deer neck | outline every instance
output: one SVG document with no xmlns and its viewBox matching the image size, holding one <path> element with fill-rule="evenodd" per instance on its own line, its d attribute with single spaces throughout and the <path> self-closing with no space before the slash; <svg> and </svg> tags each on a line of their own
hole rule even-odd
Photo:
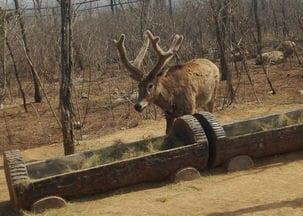
<svg viewBox="0 0 303 216">
<path fill-rule="evenodd" d="M 173 112 L 174 103 L 173 98 L 174 93 L 172 90 L 170 85 L 168 85 L 169 81 L 168 83 L 165 79 L 160 79 L 157 86 L 157 93 L 154 100 L 154 104 L 155 104 L 161 108 L 161 109 L 167 113 L 169 113 Z"/>
</svg>

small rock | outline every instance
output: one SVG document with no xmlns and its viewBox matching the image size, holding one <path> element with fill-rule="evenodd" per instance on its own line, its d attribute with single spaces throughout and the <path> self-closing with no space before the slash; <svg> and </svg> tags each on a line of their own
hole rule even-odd
<svg viewBox="0 0 303 216">
<path fill-rule="evenodd" d="M 254 163 L 251 157 L 246 155 L 242 155 L 234 157 L 227 162 L 227 169 L 229 172 L 238 171 L 246 170 L 251 168 L 254 167 Z"/>
<path fill-rule="evenodd" d="M 267 92 L 268 95 L 273 95 L 275 93 L 272 91 Z"/>
<path fill-rule="evenodd" d="M 192 167 L 188 167 L 183 169 L 182 169 L 175 174 L 173 179 L 174 179 L 175 184 L 176 183 L 182 181 L 189 181 L 199 178 L 201 176 L 199 171 L 196 169 Z"/>
<path fill-rule="evenodd" d="M 298 90 L 298 92 L 302 97 L 303 95 L 303 90 Z"/>
<path fill-rule="evenodd" d="M 66 205 L 66 201 L 60 197 L 56 196 L 50 196 L 41 199 L 37 201 L 33 204 L 31 209 L 36 213 L 41 213 L 48 209 L 58 208 L 65 207 Z"/>
</svg>

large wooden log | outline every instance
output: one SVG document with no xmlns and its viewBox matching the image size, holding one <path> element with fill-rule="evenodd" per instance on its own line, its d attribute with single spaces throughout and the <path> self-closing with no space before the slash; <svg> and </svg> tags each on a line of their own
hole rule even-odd
<svg viewBox="0 0 303 216">
<path fill-rule="evenodd" d="M 30 179 L 30 170 L 38 168 L 37 163 L 24 163 L 21 157 L 20 151 L 9 151 L 4 153 L 4 163 L 10 195 L 15 208 L 20 209 L 20 208 L 29 209 L 34 202 L 44 197 L 53 196 L 58 196 L 66 199 L 96 193 L 105 192 L 114 189 L 144 182 L 159 181 L 168 179 L 181 169 L 188 167 L 193 167 L 199 170 L 206 168 L 208 159 L 208 142 L 203 130 L 198 121 L 193 116 L 184 116 L 176 120 L 173 128 L 175 136 L 179 139 L 183 139 L 186 145 L 161 151 L 147 155 L 93 167 L 92 168 L 82 169 L 36 179 Z M 59 158 L 61 162 L 71 160 L 83 159 L 83 155 L 75 155 Z M 18 181 L 15 181 L 15 176 L 18 176 Z"/>
<path fill-rule="evenodd" d="M 221 165 L 228 160 L 239 155 L 247 155 L 253 158 L 255 158 L 267 156 L 294 151 L 303 149 L 303 109 L 270 115 L 257 118 L 239 121 L 221 126 L 212 114 L 206 112 L 194 114 L 194 115 L 199 121 L 203 127 L 208 137 L 210 148 L 210 157 L 209 165 L 213 167 L 216 166 Z"/>
</svg>

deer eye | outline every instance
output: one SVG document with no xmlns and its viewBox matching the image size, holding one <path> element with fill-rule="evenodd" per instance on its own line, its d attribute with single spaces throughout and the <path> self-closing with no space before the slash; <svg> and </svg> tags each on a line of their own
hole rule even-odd
<svg viewBox="0 0 303 216">
<path fill-rule="evenodd" d="M 147 88 L 149 89 L 147 90 L 151 90 L 153 88 L 153 84 L 148 84 Z"/>
</svg>

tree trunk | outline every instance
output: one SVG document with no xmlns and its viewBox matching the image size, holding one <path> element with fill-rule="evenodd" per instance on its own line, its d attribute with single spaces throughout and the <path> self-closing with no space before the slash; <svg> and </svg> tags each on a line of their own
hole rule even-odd
<svg viewBox="0 0 303 216">
<path fill-rule="evenodd" d="M 276 11 L 272 2 L 272 0 L 270 0 L 269 3 L 271 7 L 273 13 L 274 25 L 275 33 L 275 37 L 278 38 L 279 36 L 279 27 L 278 20 L 277 16 Z"/>
<path fill-rule="evenodd" d="M 65 155 L 74 154 L 74 139 L 73 135 L 72 112 L 71 96 L 72 92 L 72 81 L 71 77 L 72 71 L 72 32 L 71 27 L 72 15 L 71 0 L 61 0 L 61 61 L 61 71 L 60 94 L 60 102 L 61 120 Z"/>
<path fill-rule="evenodd" d="M 18 18 L 21 31 L 21 33 L 24 49 L 28 58 L 26 58 L 29 64 L 33 78 L 33 81 L 35 92 L 34 98 L 36 103 L 40 103 L 42 101 L 42 97 L 39 84 L 39 79 L 38 74 L 32 64 L 33 61 L 32 61 L 28 45 L 25 31 L 25 27 L 24 22 L 22 18 L 18 0 L 14 0 L 16 11 L 17 15 L 18 13 Z"/>
<path fill-rule="evenodd" d="M 73 49 L 75 53 L 75 61 L 74 59 L 76 70 L 78 67 L 81 71 L 84 70 L 84 66 L 81 56 L 80 48 L 75 42 L 74 40 L 73 42 Z"/>
<path fill-rule="evenodd" d="M 226 47 L 224 41 L 225 36 L 222 30 L 222 26 L 220 23 L 220 17 L 219 11 L 222 9 L 215 0 L 210 0 L 210 4 L 215 25 L 216 36 L 217 42 L 219 48 L 220 56 L 220 63 L 222 76 L 222 80 L 226 80 L 229 72 L 228 73 L 228 68 L 226 56 Z"/>
<path fill-rule="evenodd" d="M 255 23 L 257 32 L 257 51 L 260 56 L 262 52 L 262 38 L 261 27 L 259 18 L 258 13 L 258 0 L 253 0 L 253 7 Z"/>
<path fill-rule="evenodd" d="M 228 7 L 230 1 L 226 0 L 224 2 L 222 6 L 220 2 L 216 2 L 215 0 L 210 0 L 210 4 L 212 11 L 213 18 L 215 23 L 215 28 L 216 32 L 217 42 L 219 48 L 220 54 L 220 63 L 222 76 L 222 80 L 227 80 L 226 97 L 228 101 L 228 102 L 225 101 L 224 104 L 228 104 L 229 105 L 233 102 L 234 96 L 234 90 L 232 84 L 232 73 L 229 69 L 226 56 L 226 48 L 225 41 L 227 33 L 225 33 L 227 27 L 228 19 L 228 12 L 227 5 Z M 224 10 L 224 17 L 220 17 L 220 11 L 221 11 Z"/>
<path fill-rule="evenodd" d="M 6 12 L 5 10 L 1 10 L 1 7 L 0 10 L 0 105 L 4 101 L 6 93 L 6 85 L 7 81 L 6 78 L 5 59 L 5 42 L 6 38 L 5 21 Z"/>
<path fill-rule="evenodd" d="M 283 40 L 286 40 L 288 38 L 289 34 L 289 30 L 288 28 L 286 19 L 287 19 L 286 15 L 285 6 L 285 2 L 283 1 L 284 2 L 279 1 L 279 4 L 281 8 L 282 17 L 283 29 Z"/>
<path fill-rule="evenodd" d="M 173 13 L 172 0 L 169 0 L 169 14 L 172 18 Z"/>
<path fill-rule="evenodd" d="M 261 59 L 263 72 L 264 72 L 266 79 L 271 89 L 273 95 L 277 94 L 276 93 L 275 89 L 274 89 L 270 79 L 269 76 L 269 75 L 264 65 L 264 62 L 262 58 L 262 38 L 261 27 L 259 18 L 258 13 L 258 0 L 252 0 L 253 6 L 253 10 L 255 22 L 257 33 L 257 37 L 256 41 L 257 47 L 257 52 Z"/>
<path fill-rule="evenodd" d="M 19 75 L 17 68 L 16 62 L 13 54 L 12 49 L 8 40 L 6 40 L 6 44 L 12 61 L 13 63 L 14 68 L 14 72 L 18 86 L 20 92 L 22 96 L 23 101 L 23 105 L 25 112 L 28 112 L 26 102 L 26 96 L 24 91 L 20 80 Z"/>
<path fill-rule="evenodd" d="M 142 6 L 140 18 L 140 34 L 143 40 L 144 31 L 150 26 L 148 26 L 149 12 L 150 2 L 151 4 L 150 0 L 145 0 L 142 2 Z"/>
<path fill-rule="evenodd" d="M 114 10 L 115 2 L 114 0 L 110 0 L 110 5 L 112 13 L 113 14 L 114 14 Z"/>
<path fill-rule="evenodd" d="M 301 28 L 302 34 L 303 32 L 303 22 L 299 16 L 297 19 L 299 26 L 300 30 Z"/>
</svg>

